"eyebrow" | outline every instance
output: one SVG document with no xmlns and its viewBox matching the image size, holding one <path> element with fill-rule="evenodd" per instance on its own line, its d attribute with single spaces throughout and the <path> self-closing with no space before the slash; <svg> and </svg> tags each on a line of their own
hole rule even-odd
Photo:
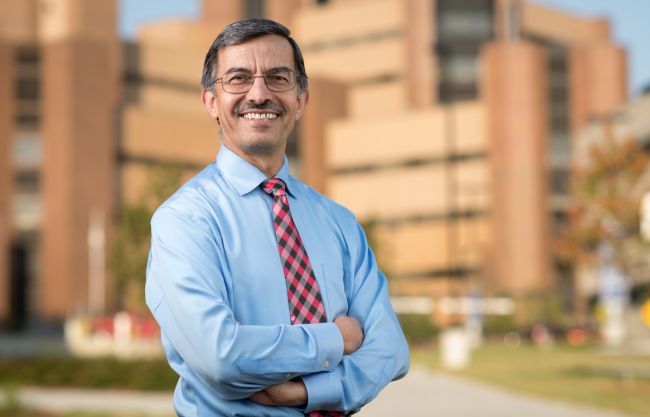
<svg viewBox="0 0 650 417">
<path fill-rule="evenodd" d="M 249 69 L 242 67 L 230 67 L 223 75 L 239 72 L 249 73 L 250 74 L 253 72 Z M 275 67 L 271 68 L 264 72 L 267 73 L 282 71 L 294 71 L 290 68 L 285 66 L 281 66 L 279 67 Z"/>
</svg>

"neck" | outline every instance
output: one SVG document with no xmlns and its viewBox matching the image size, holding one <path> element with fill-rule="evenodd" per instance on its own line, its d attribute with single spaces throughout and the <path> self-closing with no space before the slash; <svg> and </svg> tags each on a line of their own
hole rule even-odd
<svg viewBox="0 0 650 417">
<path fill-rule="evenodd" d="M 275 177 L 278 172 L 282 166 L 284 159 L 283 155 L 279 158 L 273 158 L 253 157 L 251 156 L 247 157 L 243 157 L 256 167 L 269 178 Z"/>
<path fill-rule="evenodd" d="M 284 151 L 271 154 L 256 154 L 248 153 L 235 147 L 227 146 L 229 150 L 230 150 L 256 167 L 269 178 L 274 177 L 279 171 L 284 161 Z"/>
</svg>

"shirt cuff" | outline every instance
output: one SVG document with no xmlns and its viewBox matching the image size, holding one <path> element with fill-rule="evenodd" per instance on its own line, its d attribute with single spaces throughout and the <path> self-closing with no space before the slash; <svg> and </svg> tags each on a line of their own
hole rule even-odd
<svg viewBox="0 0 650 417">
<path fill-rule="evenodd" d="M 305 413 L 317 410 L 338 410 L 342 409 L 343 397 L 343 387 L 338 372 L 321 372 L 302 376 L 307 392 L 308 398 Z"/>
<path fill-rule="evenodd" d="M 304 325 L 307 330 L 312 333 L 316 340 L 317 352 L 316 364 L 321 367 L 314 372 L 333 370 L 340 363 L 343 357 L 344 348 L 342 336 L 337 326 L 332 323 L 317 323 Z"/>
</svg>

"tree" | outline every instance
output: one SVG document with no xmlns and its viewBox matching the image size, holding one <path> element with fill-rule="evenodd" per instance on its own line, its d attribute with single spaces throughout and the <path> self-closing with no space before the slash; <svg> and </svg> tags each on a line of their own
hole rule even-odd
<svg viewBox="0 0 650 417">
<path fill-rule="evenodd" d="M 167 164 L 161 164 L 150 168 L 148 185 L 146 190 L 138 201 L 134 203 L 123 203 L 119 209 L 118 218 L 114 237 L 111 244 L 108 265 L 114 279 L 117 308 L 139 313 L 147 312 L 144 297 L 144 287 L 148 254 L 150 246 L 150 220 L 155 209 L 179 187 L 181 176 L 181 170 L 178 166 Z"/>
<path fill-rule="evenodd" d="M 650 263 L 649 250 L 650 245 L 642 239 L 639 231 L 640 223 L 640 206 L 643 196 L 650 188 L 650 158 L 638 145 L 634 139 L 617 137 L 610 126 L 604 126 L 602 138 L 591 145 L 582 161 L 572 168 L 570 190 L 572 201 L 570 206 L 566 212 L 567 224 L 556 241 L 555 246 L 556 253 L 560 259 L 574 267 L 595 267 L 598 261 L 598 248 L 601 243 L 606 243 L 612 248 L 616 265 L 626 276 L 630 283 L 647 282 Z"/>
</svg>

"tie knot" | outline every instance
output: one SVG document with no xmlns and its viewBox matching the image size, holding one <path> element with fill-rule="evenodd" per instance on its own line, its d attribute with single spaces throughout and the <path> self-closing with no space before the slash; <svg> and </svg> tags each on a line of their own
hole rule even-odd
<svg viewBox="0 0 650 417">
<path fill-rule="evenodd" d="M 277 196 L 281 196 L 286 194 L 286 186 L 283 180 L 279 178 L 272 178 L 265 180 L 262 184 L 262 188 L 266 193 L 275 197 Z"/>
</svg>

